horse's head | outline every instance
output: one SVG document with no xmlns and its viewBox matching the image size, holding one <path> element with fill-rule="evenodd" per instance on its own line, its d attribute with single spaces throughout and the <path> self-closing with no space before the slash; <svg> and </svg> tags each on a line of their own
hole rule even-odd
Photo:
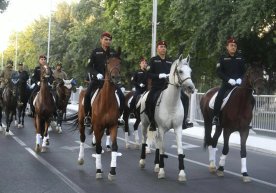
<svg viewBox="0 0 276 193">
<path fill-rule="evenodd" d="M 171 71 L 169 79 L 171 80 L 169 81 L 174 83 L 173 84 L 184 87 L 189 93 L 193 93 L 195 89 L 194 83 L 193 82 L 191 78 L 191 73 L 192 71 L 189 65 L 190 60 L 190 56 L 188 55 L 184 60 L 181 54 L 180 57 L 174 62 L 172 67 L 174 67 L 173 71 Z"/>
<path fill-rule="evenodd" d="M 42 66 L 41 66 L 40 70 L 41 68 L 40 74 L 41 72 L 40 76 L 41 74 L 41 80 L 44 80 L 50 77 L 51 73 L 51 71 L 48 65 L 47 64 Z"/>
<path fill-rule="evenodd" d="M 252 89 L 257 95 L 262 93 L 264 91 L 265 87 L 264 70 L 262 66 L 257 64 L 255 64 L 253 63 L 247 70 L 244 77 L 242 86 L 248 87 Z"/>
<path fill-rule="evenodd" d="M 116 55 L 108 58 L 107 63 L 106 70 L 106 74 L 105 78 L 106 78 L 112 83 L 116 85 L 120 84 L 121 82 L 121 78 L 120 71 L 121 61 L 120 56 L 121 52 L 120 49 L 119 49 Z"/>
</svg>

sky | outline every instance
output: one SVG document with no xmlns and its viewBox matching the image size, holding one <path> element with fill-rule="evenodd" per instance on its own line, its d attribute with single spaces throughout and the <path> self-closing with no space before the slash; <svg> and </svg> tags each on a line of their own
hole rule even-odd
<svg viewBox="0 0 276 193">
<path fill-rule="evenodd" d="M 77 0 L 10 0 L 10 3 L 6 10 L 1 14 L 0 12 L 0 51 L 2 51 L 8 46 L 9 36 L 10 36 L 12 32 L 21 31 L 30 24 L 36 19 L 39 19 L 40 16 L 49 16 L 50 12 L 50 10 L 54 11 L 56 7 L 56 5 L 64 1 L 70 3 Z"/>
</svg>

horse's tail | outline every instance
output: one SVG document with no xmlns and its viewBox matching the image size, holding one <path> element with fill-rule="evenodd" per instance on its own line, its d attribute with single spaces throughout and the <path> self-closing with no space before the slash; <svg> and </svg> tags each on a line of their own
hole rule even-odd
<svg viewBox="0 0 276 193">
<path fill-rule="evenodd" d="M 69 124 L 76 128 L 78 127 L 79 122 L 78 117 L 78 113 L 77 112 L 71 115 L 66 117 L 67 118 L 62 119 L 62 121 L 67 121 L 68 123 Z"/>
</svg>

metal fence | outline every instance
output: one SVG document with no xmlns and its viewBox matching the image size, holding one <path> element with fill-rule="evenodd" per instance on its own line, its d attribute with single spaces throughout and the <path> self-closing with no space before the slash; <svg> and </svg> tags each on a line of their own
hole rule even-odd
<svg viewBox="0 0 276 193">
<path fill-rule="evenodd" d="M 261 95 L 255 96 L 254 94 L 254 96 L 256 100 L 256 105 L 253 111 L 253 118 L 251 123 L 254 131 L 259 134 L 264 135 L 276 137 L 276 95 Z M 198 124 L 203 124 L 203 117 L 201 112 L 199 102 L 200 104 L 200 100 L 204 93 L 199 93 L 195 92 L 195 93 L 191 95 L 190 104 L 190 108 L 189 113 L 190 121 L 200 123 Z M 81 86 L 80 88 L 78 88 L 76 93 L 72 93 L 71 98 L 70 100 L 72 104 L 76 104 L 78 103 L 79 93 L 82 88 Z"/>
<path fill-rule="evenodd" d="M 256 99 L 256 103 L 255 107 L 253 111 L 253 118 L 251 124 L 254 131 L 259 134 L 276 137 L 276 95 L 257 95 L 259 96 L 254 95 L 255 99 Z M 203 117 L 201 112 L 199 103 L 204 93 L 197 93 L 196 92 L 191 96 L 190 111 L 190 117 L 191 121 L 196 122 L 200 124 L 203 124 Z"/>
</svg>

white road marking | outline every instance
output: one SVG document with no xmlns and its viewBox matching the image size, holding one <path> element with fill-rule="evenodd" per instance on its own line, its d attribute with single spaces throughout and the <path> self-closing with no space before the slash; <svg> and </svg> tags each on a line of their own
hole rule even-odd
<svg viewBox="0 0 276 193">
<path fill-rule="evenodd" d="M 182 142 L 183 149 L 188 150 L 200 147 L 200 146 L 195 145 L 188 143 Z M 177 147 L 177 145 L 172 145 L 171 148 L 176 149 Z"/>
<path fill-rule="evenodd" d="M 73 151 L 80 148 L 80 146 L 64 146 L 60 148 L 68 150 Z M 92 147 L 84 143 L 84 148 L 92 148 Z M 78 141 L 74 141 L 79 144 L 82 142 Z"/>
<path fill-rule="evenodd" d="M 276 184 L 275 184 L 268 182 L 255 178 L 254 178 L 250 176 L 251 180 L 262 184 L 270 186 L 276 188 Z M 185 161 L 187 161 L 191 163 L 205 167 L 209 168 L 209 165 L 204 163 L 189 159 L 185 158 Z M 238 177 L 241 177 L 241 174 L 240 173 L 236 173 L 228 170 L 224 170 L 224 172 Z M 166 152 L 166 154 L 177 159 L 178 159 L 178 156 L 173 154 L 169 153 Z M 125 141 L 125 139 L 120 137 L 117 137 L 117 139 L 119 139 L 123 141 Z M 129 143 L 136 144 L 134 141 L 129 141 Z M 150 148 L 151 150 L 155 150 L 154 148 Z"/>
</svg>

